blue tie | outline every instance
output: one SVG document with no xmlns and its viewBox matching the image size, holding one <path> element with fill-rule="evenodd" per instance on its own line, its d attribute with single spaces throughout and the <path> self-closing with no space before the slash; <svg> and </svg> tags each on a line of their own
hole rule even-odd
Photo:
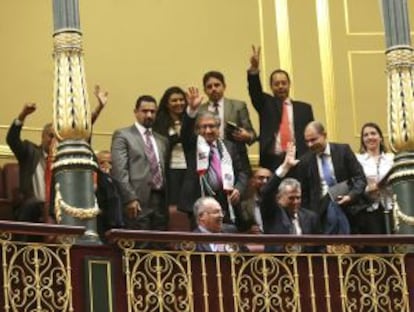
<svg viewBox="0 0 414 312">
<path fill-rule="evenodd" d="M 323 177 L 325 181 L 329 187 L 335 184 L 336 184 L 335 178 L 334 178 L 330 167 L 325 154 L 321 154 L 320 156 L 322 168 Z"/>
</svg>

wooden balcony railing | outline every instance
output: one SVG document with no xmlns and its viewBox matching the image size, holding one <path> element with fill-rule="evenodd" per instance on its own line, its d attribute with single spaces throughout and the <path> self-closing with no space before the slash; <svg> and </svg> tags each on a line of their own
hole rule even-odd
<svg viewBox="0 0 414 312">
<path fill-rule="evenodd" d="M 0 222 L 0 238 L 2 269 L 0 280 L 3 286 L 3 292 L 0 296 L 1 311 L 172 311 L 309 311 L 315 312 L 334 311 L 410 311 L 413 304 L 410 291 L 414 285 L 414 258 L 411 249 L 414 244 L 414 236 L 409 235 L 367 236 L 295 236 L 218 234 L 214 235 L 173 232 L 155 232 L 116 230 L 107 233 L 110 244 L 97 246 L 76 245 L 73 238 L 84 233 L 84 229 L 79 227 Z M 60 237 L 57 243 L 25 243 L 12 240 L 15 233 L 23 234 L 54 235 Z M 246 252 L 240 245 L 255 246 L 266 245 L 287 246 L 288 252 L 272 253 L 258 253 Z M 196 244 L 210 242 L 227 244 L 226 252 L 203 253 L 195 251 Z M 363 245 L 388 247 L 381 253 L 355 253 L 348 246 L 356 250 Z M 331 246 L 329 252 L 311 253 L 301 253 L 305 246 Z"/>
</svg>

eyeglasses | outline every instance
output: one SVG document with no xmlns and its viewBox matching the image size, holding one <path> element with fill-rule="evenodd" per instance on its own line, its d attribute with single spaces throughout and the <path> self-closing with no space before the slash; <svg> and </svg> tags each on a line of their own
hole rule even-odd
<svg viewBox="0 0 414 312">
<path fill-rule="evenodd" d="M 203 125 L 201 125 L 200 124 L 199 129 L 207 130 L 205 129 L 213 129 L 218 128 L 218 125 L 214 124 L 207 124 Z"/>
</svg>

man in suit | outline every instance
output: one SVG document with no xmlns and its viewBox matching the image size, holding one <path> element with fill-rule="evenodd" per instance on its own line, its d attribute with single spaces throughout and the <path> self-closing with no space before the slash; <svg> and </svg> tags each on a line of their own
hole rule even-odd
<svg viewBox="0 0 414 312">
<path fill-rule="evenodd" d="M 283 162 L 288 142 L 294 142 L 296 146 L 298 157 L 304 154 L 307 149 L 304 138 L 304 130 L 307 124 L 314 120 L 312 108 L 310 104 L 303 102 L 293 100 L 289 97 L 291 81 L 288 73 L 282 69 L 278 69 L 272 72 L 270 76 L 270 85 L 273 95 L 266 94 L 263 90 L 259 74 L 259 68 L 260 48 L 253 47 L 253 54 L 250 59 L 250 67 L 248 70 L 248 88 L 250 97 L 254 107 L 259 114 L 260 130 L 259 140 L 260 144 L 260 165 L 273 171 Z"/>
<path fill-rule="evenodd" d="M 166 138 L 152 131 L 151 128 L 154 122 L 157 109 L 156 101 L 152 96 L 144 95 L 137 99 L 134 112 L 135 112 L 136 121 L 132 126 L 114 131 L 112 139 L 112 175 L 120 184 L 126 217 L 125 222 L 127 228 L 143 230 L 165 230 L 168 223 L 168 212 L 165 197 L 166 197 L 165 168 L 168 157 L 167 153 L 168 149 L 168 142 Z"/>
<path fill-rule="evenodd" d="M 192 231 L 195 233 L 218 233 L 222 232 L 223 220 L 224 215 L 221 207 L 219 203 L 212 197 L 200 197 L 194 204 L 193 209 L 193 213 L 196 219 L 197 227 Z M 223 250 L 219 250 L 223 244 L 209 243 L 200 243 L 196 245 L 196 250 L 202 252 L 225 251 Z"/>
<path fill-rule="evenodd" d="M 252 125 L 246 103 L 238 100 L 226 98 L 224 94 L 226 87 L 224 75 L 220 72 L 216 71 L 210 71 L 204 74 L 203 81 L 204 91 L 208 98 L 208 101 L 200 106 L 200 112 L 209 111 L 217 114 L 220 118 L 221 122 L 219 130 L 220 130 L 220 138 L 224 138 L 236 142 L 240 150 L 242 156 L 242 160 L 248 162 L 248 156 L 246 144 L 251 145 L 257 138 L 257 137 Z M 238 127 L 230 127 L 227 123 L 229 122 Z"/>
<path fill-rule="evenodd" d="M 302 156 L 298 164 L 294 170 L 294 175 L 301 181 L 302 189 L 303 206 L 317 213 L 320 218 L 324 233 L 329 234 L 349 234 L 350 231 L 348 221 L 344 214 L 352 213 L 353 207 L 361 197 L 364 192 L 367 182 L 362 168 L 348 144 L 344 144 L 328 142 L 327 138 L 327 134 L 322 124 L 318 121 L 314 121 L 307 125 L 304 134 L 305 139 L 309 149 L 308 153 Z M 333 189 L 342 183 L 345 187 L 343 193 L 338 195 L 334 195 Z"/>
<path fill-rule="evenodd" d="M 262 201 L 261 191 L 262 187 L 267 183 L 272 176 L 272 172 L 266 168 L 260 167 L 255 169 L 252 176 L 249 181 L 249 187 L 243 198 L 242 197 L 240 214 L 242 229 L 252 234 L 258 234 L 263 233 L 263 220 L 260 209 L 261 199 Z"/>
<path fill-rule="evenodd" d="M 196 88 L 190 88 L 188 94 L 189 104 L 183 118 L 181 134 L 187 165 L 187 169 L 178 205 L 178 209 L 189 214 L 190 219 L 194 227 L 195 221 L 192 208 L 195 201 L 202 196 L 212 196 L 219 202 L 224 212 L 224 222 L 228 224 L 235 224 L 238 220 L 236 216 L 240 202 L 240 197 L 244 192 L 247 186 L 250 165 L 241 160 L 239 151 L 235 143 L 225 139 L 223 140 L 219 138 L 220 117 L 210 111 L 198 112 L 202 99 Z"/>
<path fill-rule="evenodd" d="M 21 201 L 16 208 L 15 213 L 17 221 L 35 222 L 39 222 L 45 204 L 46 194 L 45 180 L 46 164 L 46 160 L 49 154 L 49 149 L 52 143 L 54 136 L 53 126 L 49 123 L 43 127 L 40 146 L 30 141 L 21 139 L 21 131 L 27 116 L 35 112 L 37 108 L 35 103 L 28 103 L 24 105 L 22 110 L 18 116 L 13 122 L 9 129 L 6 139 L 7 143 L 13 152 L 18 161 L 19 165 L 20 190 Z"/>
<path fill-rule="evenodd" d="M 218 201 L 212 197 L 200 197 L 194 204 L 193 209 L 193 213 L 196 218 L 197 226 L 193 231 L 195 233 L 204 233 L 208 234 L 217 233 L 232 233 L 232 229 L 223 224 L 224 213 Z M 235 247 L 231 244 L 217 243 L 213 242 L 211 243 L 200 243 L 196 245 L 196 251 L 203 252 L 233 252 Z M 239 251 L 246 252 L 250 251 L 243 245 L 236 247 Z"/>
<path fill-rule="evenodd" d="M 282 179 L 281 175 L 288 171 L 298 163 L 295 157 L 295 147 L 291 143 L 288 148 L 286 156 L 281 166 L 277 169 L 275 174 L 270 180 L 262 189 L 262 197 L 261 208 L 263 219 L 264 234 L 290 234 L 294 235 L 311 234 L 321 234 L 320 224 L 318 215 L 314 212 L 304 208 L 302 204 L 302 190 L 300 182 L 298 180 L 291 178 Z M 265 250 L 271 252 L 280 252 L 284 251 L 284 247 L 280 246 L 266 246 Z M 306 247 L 303 251 L 314 251 L 318 248 L 310 247 Z"/>
</svg>

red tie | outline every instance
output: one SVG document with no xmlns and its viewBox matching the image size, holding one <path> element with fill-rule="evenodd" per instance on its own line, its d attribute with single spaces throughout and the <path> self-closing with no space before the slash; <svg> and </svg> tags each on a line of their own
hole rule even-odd
<svg viewBox="0 0 414 312">
<path fill-rule="evenodd" d="M 292 137 L 291 130 L 289 125 L 288 106 L 289 105 L 286 100 L 283 104 L 282 117 L 279 130 L 280 136 L 280 142 L 282 151 L 286 151 L 288 142 L 292 141 Z"/>
</svg>

